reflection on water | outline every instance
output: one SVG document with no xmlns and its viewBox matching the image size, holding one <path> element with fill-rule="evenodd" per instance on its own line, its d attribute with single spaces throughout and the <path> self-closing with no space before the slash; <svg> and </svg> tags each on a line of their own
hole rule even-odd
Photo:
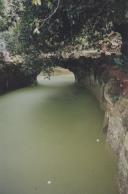
<svg viewBox="0 0 128 194">
<path fill-rule="evenodd" d="M 94 97 L 88 92 L 76 87 L 72 76 L 70 75 L 53 77 L 51 80 L 39 80 L 39 84 L 37 87 L 33 87 L 22 89 L 12 92 L 0 97 L 0 194 L 84 194 L 118 194 L 116 182 L 116 167 L 113 155 L 105 145 L 105 138 L 102 133 L 103 112 L 99 108 L 98 104 Z"/>
</svg>

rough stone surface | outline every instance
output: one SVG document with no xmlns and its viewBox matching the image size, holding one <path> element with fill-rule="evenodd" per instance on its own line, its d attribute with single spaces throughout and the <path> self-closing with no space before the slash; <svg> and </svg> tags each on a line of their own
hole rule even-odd
<svg viewBox="0 0 128 194">
<path fill-rule="evenodd" d="M 0 93 L 6 92 L 6 91 L 15 89 L 27 86 L 36 83 L 37 75 L 40 73 L 41 69 L 41 68 L 36 65 L 31 65 L 31 63 L 29 64 L 30 63 L 25 64 L 25 62 L 21 60 L 15 60 L 5 61 L 4 57 L 0 52 Z"/>
</svg>

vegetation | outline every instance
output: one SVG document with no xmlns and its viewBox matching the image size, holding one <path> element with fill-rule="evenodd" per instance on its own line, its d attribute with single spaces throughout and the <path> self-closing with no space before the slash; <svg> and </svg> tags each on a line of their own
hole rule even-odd
<svg viewBox="0 0 128 194">
<path fill-rule="evenodd" d="M 41 68 L 47 71 L 51 70 L 51 66 L 58 62 L 60 64 L 64 58 L 72 58 L 81 56 L 86 57 L 85 53 L 89 50 L 108 55 L 113 57 L 112 63 L 124 68 L 128 69 L 128 5 L 127 0 L 67 0 L 26 0 L 0 0 L 0 45 L 4 43 L 4 50 L 9 51 L 10 56 L 11 56 L 19 62 L 17 59 L 22 58 L 24 69 L 30 69 L 28 70 L 36 69 L 36 66 Z M 51 61 L 49 57 L 53 55 L 55 60 L 51 57 Z M 45 55 L 45 58 L 39 58 Z"/>
<path fill-rule="evenodd" d="M 54 51 L 61 50 L 65 49 L 69 45 L 81 50 L 94 47 L 95 48 L 99 48 L 100 41 L 107 37 L 113 30 L 117 30 L 113 28 L 119 28 L 119 25 L 126 24 L 128 17 L 128 4 L 126 0 L 120 1 L 122 0 L 107 0 L 109 1 L 102 0 L 98 1 L 94 0 L 86 0 L 77 1 L 71 0 L 67 1 L 57 0 L 35 0 L 21 1 L 11 0 L 11 4 L 8 3 L 9 11 L 6 10 L 2 15 L 2 20 L 5 26 L 1 25 L 2 30 L 6 29 L 10 26 L 15 26 L 14 33 L 18 35 L 19 44 L 22 44 L 26 49 L 26 44 L 30 48 L 32 47 L 37 50 L 42 52 L 49 52 Z M 2 13 L 3 8 L 0 7 Z M 3 14 L 6 13 L 6 16 Z M 122 38 L 126 39 L 126 37 Z M 123 36 L 125 35 L 122 33 Z"/>
</svg>

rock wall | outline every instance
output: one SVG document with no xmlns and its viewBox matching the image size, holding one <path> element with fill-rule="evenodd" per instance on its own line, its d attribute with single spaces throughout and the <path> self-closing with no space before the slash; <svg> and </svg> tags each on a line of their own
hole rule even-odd
<svg viewBox="0 0 128 194">
<path fill-rule="evenodd" d="M 121 194 L 128 194 L 128 99 L 127 95 L 123 96 L 122 93 L 122 87 L 121 83 L 118 79 L 110 78 L 110 76 L 106 76 L 106 72 L 105 71 L 101 73 L 99 77 L 96 78 L 95 72 L 92 68 L 89 74 L 81 69 L 79 72 L 78 68 L 74 73 L 76 78 L 76 82 L 82 86 L 86 87 L 93 92 L 94 95 L 96 96 L 105 112 L 104 124 L 103 125 L 103 130 L 106 134 L 106 139 L 109 143 L 117 155 L 118 161 L 118 175 L 119 189 Z"/>
<path fill-rule="evenodd" d="M 41 69 L 42 68 L 37 65 L 29 64 L 30 60 L 26 65 L 23 61 L 5 61 L 5 60 L 1 54 L 0 59 L 0 93 L 3 93 L 7 91 L 23 87 L 36 83 L 37 75 L 40 73 Z"/>
</svg>

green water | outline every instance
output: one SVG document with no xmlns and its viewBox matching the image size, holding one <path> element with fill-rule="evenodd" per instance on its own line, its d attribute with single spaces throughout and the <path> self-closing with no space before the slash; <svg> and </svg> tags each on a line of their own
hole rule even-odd
<svg viewBox="0 0 128 194">
<path fill-rule="evenodd" d="M 79 88 L 74 85 L 74 78 L 70 75 L 53 77 L 50 81 L 40 79 L 38 87 L 30 87 L 12 92 L 9 93 L 0 97 L 0 194 L 118 194 L 116 181 L 117 177 L 116 170 L 116 163 L 113 155 L 105 142 L 105 138 L 102 132 L 103 112 L 100 110 L 99 105 L 95 98 L 88 92 Z"/>
</svg>

